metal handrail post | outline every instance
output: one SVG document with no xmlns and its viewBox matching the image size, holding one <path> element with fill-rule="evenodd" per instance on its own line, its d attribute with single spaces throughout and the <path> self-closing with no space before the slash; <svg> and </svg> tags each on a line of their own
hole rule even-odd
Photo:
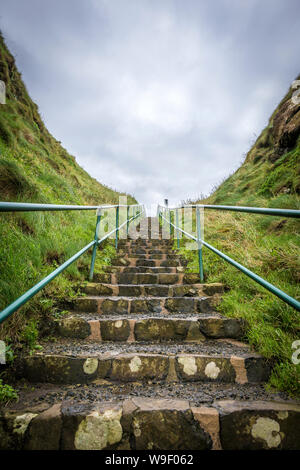
<svg viewBox="0 0 300 470">
<path fill-rule="evenodd" d="M 100 226 L 101 218 L 101 210 L 100 208 L 97 212 L 97 216 L 95 234 L 95 238 L 94 236 L 95 243 L 93 249 L 91 263 L 89 276 L 89 280 L 92 281 L 93 280 L 94 268 L 97 250 L 98 244 L 98 235 Z"/>
<path fill-rule="evenodd" d="M 116 209 L 116 230 L 115 245 L 116 250 L 118 248 L 118 244 L 119 228 L 119 206 L 117 206 Z"/>
<path fill-rule="evenodd" d="M 197 234 L 198 254 L 200 280 L 202 283 L 204 278 L 203 271 L 203 262 L 202 251 L 201 232 L 200 214 L 200 210 L 198 206 L 196 209 L 196 214 Z"/>
<path fill-rule="evenodd" d="M 180 248 L 179 233 L 179 229 L 178 231 L 179 224 L 178 209 L 175 210 L 176 218 L 176 224 L 177 230 L 176 228 L 177 234 L 177 247 L 178 249 Z"/>
<path fill-rule="evenodd" d="M 127 208 L 127 231 L 126 229 L 127 233 L 127 237 L 128 239 L 129 229 L 129 205 Z"/>
</svg>

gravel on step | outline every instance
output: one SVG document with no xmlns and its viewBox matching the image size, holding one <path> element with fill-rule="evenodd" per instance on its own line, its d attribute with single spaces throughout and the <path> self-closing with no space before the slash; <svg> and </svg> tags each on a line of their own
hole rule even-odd
<svg viewBox="0 0 300 470">
<path fill-rule="evenodd" d="M 134 300 L 160 300 L 173 299 L 171 300 L 178 299 L 190 299 L 192 298 L 196 300 L 206 299 L 210 296 L 205 295 L 199 296 L 195 296 L 189 297 L 191 296 L 174 297 L 164 296 L 166 297 L 154 296 L 130 296 L 122 295 L 118 296 L 96 295 L 98 296 L 92 295 L 81 296 L 82 299 L 103 299 L 112 300 L 116 301 L 122 299 L 131 301 Z M 150 284 L 146 287 L 151 286 Z"/>
<path fill-rule="evenodd" d="M 250 349 L 247 347 L 242 347 L 234 344 L 230 344 L 223 341 L 213 340 L 208 340 L 202 343 L 187 343 L 173 342 L 157 343 L 137 342 L 133 343 L 123 342 L 99 342 L 71 340 L 63 340 L 53 343 L 40 343 L 43 347 L 42 352 L 37 354 L 53 354 L 66 355 L 71 357 L 84 356 L 97 356 L 105 353 L 115 355 L 128 353 L 133 354 L 146 353 L 151 354 L 174 355 L 182 353 L 197 354 L 204 354 L 225 356 L 232 355 L 245 356 L 249 355 Z"/>
<path fill-rule="evenodd" d="M 87 321 L 96 320 L 109 320 L 117 321 L 118 319 L 127 320 L 133 319 L 133 320 L 154 318 L 175 319 L 186 319 L 184 320 L 200 318 L 203 319 L 209 317 L 226 318 L 216 312 L 208 313 L 174 313 L 174 314 L 167 312 L 166 313 L 160 312 L 150 313 L 128 314 L 120 315 L 119 313 L 110 315 L 90 313 L 70 312 L 70 314 L 61 318 L 65 318 L 70 316 L 74 316 L 82 318 Z"/>
<path fill-rule="evenodd" d="M 138 382 L 122 384 L 107 384 L 98 382 L 87 385 L 79 385 L 60 386 L 49 384 L 34 384 L 18 383 L 14 385 L 19 391 L 20 398 L 18 403 L 11 403 L 7 408 L 18 409 L 24 409 L 24 407 L 53 405 L 59 402 L 77 403 L 112 402 L 122 401 L 129 398 L 139 397 L 163 399 L 168 398 L 184 400 L 188 400 L 192 406 L 211 405 L 216 400 L 273 400 L 278 401 L 287 400 L 288 396 L 282 392 L 278 393 L 270 393 L 265 390 L 263 385 L 246 384 L 242 385 L 237 384 L 197 383 L 192 382 L 183 384 L 179 383 L 168 383 L 160 384 L 153 381 L 146 384 Z"/>
</svg>

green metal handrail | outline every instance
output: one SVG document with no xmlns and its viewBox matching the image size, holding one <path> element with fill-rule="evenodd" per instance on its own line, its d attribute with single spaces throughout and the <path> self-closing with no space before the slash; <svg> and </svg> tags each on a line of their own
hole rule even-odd
<svg viewBox="0 0 300 470">
<path fill-rule="evenodd" d="M 219 206 L 197 205 L 183 206 L 197 209 L 197 237 L 195 237 L 179 227 L 178 224 L 178 215 L 176 215 L 176 225 L 171 222 L 171 218 L 169 215 L 169 220 L 163 215 L 163 211 L 161 209 L 177 212 L 179 208 L 166 208 L 159 205 L 158 208 L 158 216 L 174 227 L 177 232 L 177 246 L 179 246 L 178 242 L 179 238 L 178 233 L 179 231 L 185 235 L 198 243 L 198 250 L 199 272 L 201 283 L 203 280 L 203 272 L 202 249 L 201 245 L 205 246 L 226 261 L 241 271 L 249 277 L 288 304 L 300 312 L 300 303 L 295 299 L 253 272 L 241 264 L 231 258 L 203 240 L 201 239 L 200 232 L 201 228 L 200 225 L 199 208 L 208 208 L 230 210 L 230 206 Z M 283 212 L 286 217 L 291 217 L 300 218 L 300 211 L 293 211 L 277 209 L 272 209 L 241 207 L 241 212 L 263 213 L 269 215 L 282 215 Z M 239 206 L 232 206 L 232 211 L 239 211 Z"/>
<path fill-rule="evenodd" d="M 106 205 L 96 206 L 66 205 L 46 204 L 28 203 L 6 202 L 0 202 L 0 212 L 18 212 L 23 211 L 21 212 L 42 211 L 53 211 L 76 210 L 90 210 L 107 209 L 119 207 L 142 207 L 138 204 L 134 205 Z"/>
<path fill-rule="evenodd" d="M 116 249 L 118 245 L 117 235 L 122 227 L 126 225 L 129 226 L 130 222 L 139 217 L 146 211 L 143 205 L 113 205 L 109 206 L 105 205 L 101 206 L 73 206 L 45 204 L 13 203 L 0 202 L 0 212 L 29 211 L 41 211 L 74 210 L 90 210 L 97 209 L 97 216 L 95 236 L 94 240 L 84 247 L 56 269 L 31 288 L 0 312 L 0 323 L 1 323 L 27 302 L 57 276 L 93 246 L 93 251 L 90 272 L 90 278 L 92 281 L 97 248 L 103 241 L 116 232 Z M 127 214 L 128 216 L 130 207 L 139 208 L 136 214 L 128 220 L 128 219 L 120 225 L 116 224 L 116 228 L 114 229 L 99 240 L 98 238 L 101 216 L 101 210 L 115 208 L 118 215 L 119 211 L 119 207 L 127 207 Z"/>
<path fill-rule="evenodd" d="M 168 208 L 169 210 L 173 211 L 177 209 L 194 208 L 199 208 L 215 210 L 220 210 L 241 212 L 252 213 L 285 217 L 300 218 L 300 210 L 288 209 L 266 208 L 239 206 L 212 205 L 200 204 L 193 204 L 191 205 L 185 205 L 180 207 Z"/>
</svg>

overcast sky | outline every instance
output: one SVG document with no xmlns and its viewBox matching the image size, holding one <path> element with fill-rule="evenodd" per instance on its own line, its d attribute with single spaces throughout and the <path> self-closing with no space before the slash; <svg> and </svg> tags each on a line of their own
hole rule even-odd
<svg viewBox="0 0 300 470">
<path fill-rule="evenodd" d="M 76 159 L 81 166 L 101 182 L 119 190 L 131 193 L 141 202 L 149 204 L 160 202 L 167 196 L 172 204 L 209 192 L 213 186 L 239 166 L 254 139 L 266 124 L 271 113 L 300 71 L 300 0 L 51 0 L 1 0 L 0 27 L 20 70 L 31 97 L 38 105 L 43 119 L 49 130 Z"/>
</svg>

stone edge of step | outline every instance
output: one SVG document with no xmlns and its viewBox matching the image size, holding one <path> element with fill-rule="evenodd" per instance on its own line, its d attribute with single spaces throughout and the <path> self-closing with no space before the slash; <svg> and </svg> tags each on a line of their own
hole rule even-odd
<svg viewBox="0 0 300 470">
<path fill-rule="evenodd" d="M 74 356 L 65 354 L 51 354 L 41 353 L 24 357 L 22 367 L 22 374 L 32 382 L 44 382 L 65 384 L 80 383 L 90 383 L 95 380 L 105 379 L 113 383 L 118 383 L 153 380 L 164 383 L 177 382 L 198 382 L 235 383 L 243 385 L 250 383 L 262 383 L 269 379 L 271 370 L 269 361 L 255 354 L 246 353 L 242 356 L 235 355 L 183 353 L 168 355 L 153 353 L 134 352 L 128 353 L 113 352 L 109 351 L 100 355 L 82 354 Z"/>
<path fill-rule="evenodd" d="M 133 314 L 126 317 L 119 315 L 114 315 L 103 317 L 96 319 L 85 318 L 83 313 L 79 316 L 76 312 L 61 319 L 57 322 L 57 331 L 60 336 L 66 338 L 76 338 L 97 341 L 125 341 L 131 343 L 141 341 L 160 341 L 181 339 L 188 342 L 199 342 L 206 341 L 207 338 L 230 338 L 234 340 L 238 340 L 243 338 L 245 331 L 245 324 L 243 320 L 239 319 L 223 317 L 218 314 L 206 314 L 196 316 L 176 317 L 176 314 L 162 317 L 153 315 L 145 317 L 135 318 Z"/>
<path fill-rule="evenodd" d="M 192 406 L 188 400 L 141 398 L 137 397 L 115 402 L 96 402 L 89 404 L 61 402 L 42 410 L 36 407 L 17 411 L 11 410 L 3 411 L 0 417 L 2 429 L 1 449 L 6 450 L 69 450 L 74 449 L 95 450 L 114 449 L 118 450 L 149 449 L 150 441 L 155 448 L 175 451 L 184 434 L 198 441 L 198 448 L 215 450 L 226 449 L 238 450 L 281 449 L 299 450 L 300 433 L 299 426 L 300 404 L 281 401 L 240 401 L 224 400 L 216 401 L 210 406 Z M 167 426 L 173 423 L 178 432 L 177 446 L 168 439 L 168 432 L 164 436 L 164 448 L 161 441 L 153 443 L 155 436 L 150 429 L 156 429 L 159 417 Z"/>
</svg>

